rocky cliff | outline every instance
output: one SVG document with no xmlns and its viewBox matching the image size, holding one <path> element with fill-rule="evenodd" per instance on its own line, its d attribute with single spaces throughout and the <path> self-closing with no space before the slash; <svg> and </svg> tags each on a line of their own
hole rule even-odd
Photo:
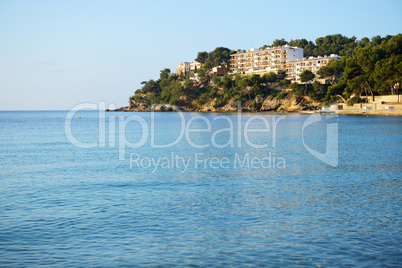
<svg viewBox="0 0 402 268">
<path fill-rule="evenodd" d="M 296 96 L 290 93 L 284 98 L 275 97 L 269 96 L 265 98 L 258 96 L 254 99 L 246 102 L 241 105 L 241 111 L 260 112 L 298 112 L 308 110 L 316 110 L 323 106 L 322 102 L 316 101 L 312 101 L 308 96 L 300 97 Z M 238 111 L 238 103 L 231 98 L 224 106 L 218 107 L 216 104 L 216 99 L 211 100 L 213 101 L 208 102 L 202 106 L 191 105 L 187 106 L 179 106 L 180 110 L 185 111 L 215 112 L 233 112 Z M 175 110 L 173 105 L 167 104 L 163 104 L 153 105 L 152 107 L 144 102 L 137 102 L 133 100 L 129 100 L 129 106 L 122 107 L 116 110 L 119 111 L 131 111 L 135 112 L 140 111 L 146 112 L 151 110 L 163 112 Z"/>
</svg>

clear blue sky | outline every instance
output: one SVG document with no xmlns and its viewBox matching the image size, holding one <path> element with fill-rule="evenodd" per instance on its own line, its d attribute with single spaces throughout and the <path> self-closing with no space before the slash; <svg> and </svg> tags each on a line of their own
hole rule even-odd
<svg viewBox="0 0 402 268">
<path fill-rule="evenodd" d="M 83 102 L 97 102 L 101 100 L 120 106 L 126 106 L 128 99 L 140 85 L 141 81 L 158 78 L 160 70 L 166 67 L 173 71 L 180 62 L 194 60 L 198 51 L 210 51 L 219 46 L 224 46 L 233 49 L 247 49 L 272 43 L 275 38 L 295 39 L 302 38 L 314 41 L 318 37 L 339 33 L 349 37 L 355 35 L 359 40 L 363 37 L 394 35 L 402 31 L 402 0 L 362 1 L 310 1 L 306 0 L 294 1 L 149 1 L 84 1 L 0 0 L 0 110 L 66 109 Z"/>
</svg>

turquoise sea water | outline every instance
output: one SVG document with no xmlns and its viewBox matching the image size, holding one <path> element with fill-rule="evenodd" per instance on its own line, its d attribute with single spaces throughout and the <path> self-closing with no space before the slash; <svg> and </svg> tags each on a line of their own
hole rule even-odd
<svg viewBox="0 0 402 268">
<path fill-rule="evenodd" d="M 261 115 L 266 121 L 251 114 L 241 114 L 187 113 L 182 117 L 189 129 L 207 130 L 203 132 L 190 132 L 172 146 L 157 149 L 151 142 L 151 123 L 154 123 L 154 143 L 158 145 L 172 143 L 180 134 L 182 121 L 177 113 L 122 113 L 113 112 L 100 119 L 97 111 L 81 111 L 74 115 L 71 125 L 72 135 L 66 135 L 66 111 L 0 112 L 0 267 L 60 266 L 64 267 L 167 266 L 241 266 L 400 267 L 402 262 L 401 246 L 402 164 L 402 121 L 400 117 L 377 117 L 345 116 L 326 118 L 303 128 L 309 115 L 293 115 L 283 116 Z M 336 152 L 338 160 L 334 166 L 314 157 L 306 148 L 325 154 L 327 140 L 335 136 L 327 137 L 327 125 L 337 126 L 338 146 L 331 151 Z M 247 142 L 244 131 L 247 123 L 251 129 L 269 127 L 269 132 L 249 132 Z M 78 148 L 71 137 L 80 142 L 96 142 L 92 148 Z M 130 117 L 133 121 L 124 125 Z"/>
</svg>

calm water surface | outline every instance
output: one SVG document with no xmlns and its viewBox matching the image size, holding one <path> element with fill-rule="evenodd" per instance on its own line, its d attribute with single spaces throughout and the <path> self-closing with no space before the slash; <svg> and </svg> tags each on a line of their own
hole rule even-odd
<svg viewBox="0 0 402 268">
<path fill-rule="evenodd" d="M 118 147 L 124 143 L 138 144 L 144 132 L 137 120 L 125 125 L 124 140 L 118 127 L 123 125 L 116 116 L 133 116 L 150 128 L 151 122 L 155 123 L 154 142 L 159 145 L 173 142 L 180 133 L 180 116 L 175 113 L 157 113 L 153 119 L 150 113 L 106 113 L 107 118 L 98 119 L 98 111 L 79 111 L 72 121 L 72 133 L 79 142 L 99 142 L 94 148 L 78 148 L 69 141 L 65 133 L 66 111 L 27 111 L 22 112 L 0 112 L 0 267 L 60 266 L 65 267 L 114 266 L 245 266 L 398 267 L 402 266 L 401 241 L 402 121 L 400 117 L 369 117 L 343 116 L 324 119 L 305 128 L 303 145 L 302 127 L 308 115 L 289 115 L 277 123 L 276 131 L 272 129 L 275 118 L 271 115 L 262 115 L 270 124 L 270 132 L 249 133 L 249 140 L 255 145 L 269 144 L 266 148 L 256 148 L 247 143 L 243 132 L 238 132 L 254 114 L 243 114 L 239 121 L 238 114 L 205 114 L 187 113 L 184 117 L 186 122 L 196 119 L 191 125 L 192 129 L 207 129 L 207 120 L 211 125 L 211 132 L 191 132 L 190 143 L 185 136 L 173 146 L 165 148 L 152 148 L 150 134 L 140 148 Z M 338 165 L 333 167 L 317 159 L 306 150 L 305 145 L 321 153 L 326 152 L 326 128 L 328 124 L 337 124 L 339 132 Z M 264 128 L 264 121 L 256 119 L 250 123 L 250 128 Z M 105 132 L 99 130 L 99 121 L 105 123 Z M 159 159 L 160 164 L 156 169 L 152 162 Z M 188 160 L 189 164 L 186 169 L 181 159 Z M 195 148 L 195 145 L 210 145 L 205 148 Z M 224 160 L 223 164 L 209 161 Z M 213 136 L 214 131 L 225 129 Z M 217 146 L 212 145 L 212 137 Z"/>
</svg>

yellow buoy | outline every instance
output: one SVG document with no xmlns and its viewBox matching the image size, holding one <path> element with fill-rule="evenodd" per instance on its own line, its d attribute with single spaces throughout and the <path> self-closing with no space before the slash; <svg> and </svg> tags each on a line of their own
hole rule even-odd
<svg viewBox="0 0 402 268">
<path fill-rule="evenodd" d="M 150 123 L 150 120 L 149 121 Z"/>
<path fill-rule="evenodd" d="M 22 121 L 17 121 L 20 123 Z"/>
<path fill-rule="evenodd" d="M 81 117 L 79 116 L 77 117 L 75 118 L 77 119 L 81 119 Z"/>
<path fill-rule="evenodd" d="M 61 123 L 61 121 L 58 122 Z"/>
<path fill-rule="evenodd" d="M 339 119 L 336 120 L 339 121 Z"/>
</svg>

